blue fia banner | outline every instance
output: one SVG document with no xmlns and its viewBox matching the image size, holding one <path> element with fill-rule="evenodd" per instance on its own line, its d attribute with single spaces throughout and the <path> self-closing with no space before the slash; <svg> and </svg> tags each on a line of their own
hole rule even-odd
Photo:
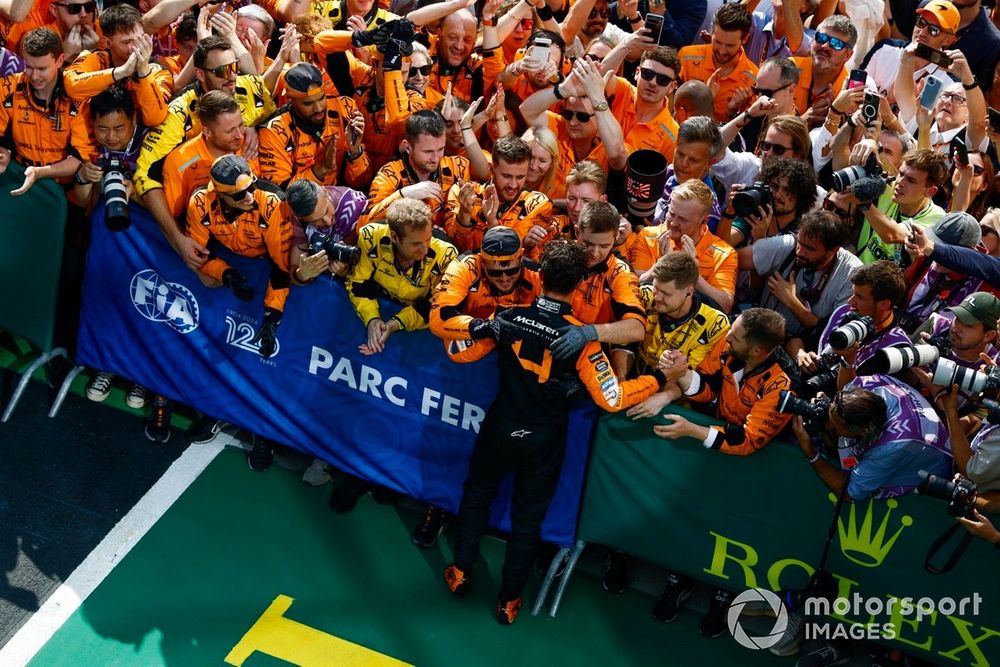
<svg viewBox="0 0 1000 667">
<path fill-rule="evenodd" d="M 478 428 L 497 391 L 497 370 L 493 356 L 473 364 L 455 364 L 446 357 L 442 342 L 427 331 L 393 333 L 381 355 L 363 356 L 358 349 L 367 332 L 351 306 L 342 283 L 326 276 L 306 286 L 292 286 L 278 334 L 278 351 L 264 360 L 251 342 L 263 316 L 262 301 L 269 271 L 267 261 L 222 253 L 229 263 L 243 272 L 257 291 L 254 302 L 241 302 L 226 288 L 207 288 L 171 248 L 146 209 L 131 206 L 132 227 L 123 232 L 109 232 L 103 221 L 103 206 L 98 205 L 93 218 L 93 234 L 87 263 L 78 347 L 78 363 L 119 374 L 215 418 L 237 424 L 257 434 L 325 460 L 350 473 L 456 513 Z M 567 454 L 559 488 L 543 526 L 543 539 L 569 547 L 573 542 L 596 409 L 589 401 L 572 412 L 567 440 Z M 492 525 L 509 531 L 510 479 L 495 504 Z M 384 301 L 383 316 L 400 307 Z"/>
</svg>

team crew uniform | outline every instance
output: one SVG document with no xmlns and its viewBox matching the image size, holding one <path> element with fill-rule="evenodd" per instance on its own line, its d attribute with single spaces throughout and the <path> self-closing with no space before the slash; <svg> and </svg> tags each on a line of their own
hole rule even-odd
<svg viewBox="0 0 1000 667">
<path fill-rule="evenodd" d="M 90 160 L 94 152 L 86 103 L 75 102 L 64 93 L 61 83 L 57 83 L 50 105 L 43 107 L 37 102 L 24 73 L 19 73 L 0 79 L 0 145 L 11 150 L 13 159 L 26 166 L 41 166 L 57 163 L 69 156 L 77 157 L 82 161 Z"/>
</svg>

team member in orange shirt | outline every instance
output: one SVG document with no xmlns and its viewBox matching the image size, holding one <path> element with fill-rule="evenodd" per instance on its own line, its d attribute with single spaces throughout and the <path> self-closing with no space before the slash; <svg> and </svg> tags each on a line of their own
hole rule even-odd
<svg viewBox="0 0 1000 667">
<path fill-rule="evenodd" d="M 352 98 L 328 96 L 320 70 L 311 63 L 299 62 L 284 72 L 285 90 L 291 103 L 282 112 L 265 123 L 259 130 L 261 176 L 284 188 L 293 178 L 307 178 L 322 185 L 347 184 L 356 188 L 366 184 L 370 178 L 369 163 L 363 147 L 364 121 Z"/>
<path fill-rule="evenodd" d="M 672 192 L 664 223 L 644 228 L 639 234 L 639 239 L 633 244 L 630 258 L 635 269 L 639 271 L 648 271 L 659 257 L 671 250 L 684 250 L 696 257 L 699 263 L 701 277 L 696 285 L 696 290 L 720 309 L 728 313 L 733 305 L 738 267 L 737 253 L 730 245 L 709 231 L 707 221 L 713 200 L 712 192 L 702 181 L 689 180 L 677 186 Z"/>
<path fill-rule="evenodd" d="M 684 46 L 679 52 L 681 67 L 680 77 L 684 81 L 697 80 L 707 83 L 712 90 L 715 100 L 715 120 L 723 123 L 741 111 L 753 101 L 752 86 L 756 84 L 757 65 L 750 61 L 743 48 L 748 39 L 752 21 L 749 12 L 740 4 L 722 4 L 716 14 L 713 23 L 711 43 L 707 45 Z"/>
<path fill-rule="evenodd" d="M 642 341 L 645 335 L 646 312 L 640 297 L 638 278 L 625 261 L 613 252 L 619 228 L 620 215 L 613 205 L 603 201 L 591 201 L 582 208 L 576 228 L 577 239 L 584 245 L 587 253 L 587 268 L 582 281 L 573 293 L 572 304 L 573 313 L 584 325 L 567 329 L 551 346 L 554 354 L 560 358 L 569 357 L 592 341 L 622 345 Z M 626 353 L 612 353 L 612 364 L 619 377 L 623 379 L 627 361 Z"/>
<path fill-rule="evenodd" d="M 66 62 L 72 62 L 83 51 L 96 49 L 100 43 L 101 35 L 95 24 L 96 13 L 98 4 L 95 0 L 85 0 L 74 2 L 68 0 L 47 2 L 41 0 L 28 14 L 27 19 L 10 27 L 7 36 L 7 48 L 19 53 L 22 39 L 32 30 L 42 27 L 52 30 L 62 41 Z"/>
<path fill-rule="evenodd" d="M 282 316 L 290 285 L 289 262 L 292 235 L 291 216 L 280 190 L 265 181 L 259 181 L 244 158 L 229 153 L 212 162 L 208 187 L 198 188 L 187 206 L 187 235 L 206 248 L 212 238 L 236 254 L 248 257 L 267 257 L 271 268 L 268 286 L 264 296 L 264 312 L 263 323 L 253 342 L 260 342 L 260 355 L 270 357 L 276 349 L 275 330 Z M 213 254 L 201 269 L 201 273 L 232 290 L 239 299 L 251 302 L 255 292 L 241 272 Z"/>
<path fill-rule="evenodd" d="M 670 96 L 679 83 L 680 64 L 677 53 L 669 47 L 660 46 L 647 50 L 642 54 L 636 74 L 636 86 L 632 85 L 620 78 L 614 96 L 623 95 L 634 99 L 634 103 L 625 107 L 623 116 L 619 117 L 626 144 L 630 152 L 642 149 L 654 150 L 666 156 L 669 163 L 673 161 L 679 127 L 670 110 Z"/>
<path fill-rule="evenodd" d="M 211 166 L 216 159 L 226 154 L 239 152 L 242 148 L 244 128 L 238 104 L 234 97 L 222 91 L 211 91 L 201 97 L 197 112 L 203 128 L 200 135 L 182 144 L 171 152 L 163 162 L 156 164 L 163 171 L 152 175 L 163 184 L 162 205 L 158 203 L 150 207 L 150 211 L 173 246 L 192 269 L 198 270 L 208 257 L 207 249 L 182 232 L 177 223 L 186 208 L 193 191 L 208 183 Z M 192 265 L 187 256 L 189 247 L 201 262 Z"/>
<path fill-rule="evenodd" d="M 580 160 L 593 160 L 606 169 L 623 170 L 628 156 L 621 128 L 605 98 L 604 91 L 614 72 L 608 72 L 603 78 L 596 64 L 584 59 L 578 59 L 569 75 L 559 85 L 536 92 L 521 104 L 522 115 L 529 125 L 547 124 L 556 135 L 560 145 L 560 160 L 557 168 L 555 182 L 557 186 L 551 197 L 562 198 L 566 192 L 562 186 L 570 169 Z M 561 111 L 557 114 L 547 110 L 560 100 L 564 100 Z"/>
<path fill-rule="evenodd" d="M 62 44 L 58 35 L 44 27 L 28 32 L 21 47 L 26 71 L 0 79 L 0 137 L 6 137 L 6 147 L 0 147 L 0 173 L 5 170 L 12 158 L 27 167 L 23 184 L 13 194 L 21 194 L 31 188 L 35 181 L 46 178 L 63 179 L 73 175 L 84 161 L 90 160 L 94 152 L 86 104 L 75 103 L 62 90 L 60 68 L 64 60 Z"/>
<path fill-rule="evenodd" d="M 800 110 L 807 110 L 802 116 L 811 127 L 816 127 L 823 123 L 834 98 L 843 88 L 848 75 L 846 64 L 853 54 L 853 48 L 857 40 L 857 29 L 848 17 L 841 15 L 834 15 L 823 20 L 817 28 L 811 47 L 812 53 L 810 57 L 793 57 L 793 61 L 800 71 L 799 81 L 794 91 L 795 107 Z"/>
<path fill-rule="evenodd" d="M 108 45 L 108 49 L 82 53 L 64 72 L 64 84 L 68 95 L 75 100 L 84 102 L 112 85 L 121 85 L 131 92 L 143 124 L 147 127 L 156 127 L 166 118 L 168 102 L 173 95 L 173 78 L 169 71 L 149 60 L 152 52 L 152 40 L 143 31 L 142 16 L 136 8 L 126 4 L 109 7 L 100 15 L 100 25 Z"/>
<path fill-rule="evenodd" d="M 480 248 L 485 230 L 500 225 L 512 228 L 518 234 L 526 248 L 533 248 L 545 238 L 548 233 L 552 205 L 547 196 L 541 193 L 523 190 L 531 154 L 530 147 L 521 139 L 512 134 L 500 138 L 494 146 L 493 158 L 494 162 L 493 179 L 488 185 L 470 182 L 453 185 L 448 194 L 445 230 L 462 253 Z"/>
<path fill-rule="evenodd" d="M 492 19 L 492 14 L 499 3 L 495 0 L 489 0 L 484 8 L 482 54 L 473 54 L 477 36 L 477 19 L 468 9 L 462 9 L 450 15 L 442 22 L 439 40 L 432 52 L 435 57 L 425 94 L 429 106 L 433 107 L 440 100 L 444 98 L 450 84 L 453 95 L 469 103 L 491 90 L 498 76 L 505 66 L 503 55 Z"/>
<path fill-rule="evenodd" d="M 423 200 L 432 211 L 432 221 L 435 227 L 444 227 L 447 210 L 445 203 L 450 189 L 457 183 L 470 178 L 469 160 L 465 157 L 445 156 L 446 128 L 444 119 L 438 112 L 424 109 L 413 113 L 406 122 L 406 139 L 399 145 L 400 159 L 385 164 L 374 177 L 369 197 L 368 221 L 373 222 L 383 220 L 389 205 L 397 199 L 404 197 Z"/>
</svg>

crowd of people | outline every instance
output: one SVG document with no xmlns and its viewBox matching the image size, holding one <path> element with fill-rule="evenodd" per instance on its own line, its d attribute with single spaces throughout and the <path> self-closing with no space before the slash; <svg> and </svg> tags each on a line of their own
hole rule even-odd
<svg viewBox="0 0 1000 667">
<path fill-rule="evenodd" d="M 366 330 L 359 352 L 375 356 L 406 332 L 430 328 L 455 364 L 497 354 L 502 383 L 479 436 L 456 525 L 455 561 L 444 573 L 450 591 L 465 591 L 501 473 L 515 472 L 513 525 L 496 612 L 499 622 L 513 623 L 540 542 L 539 531 L 562 464 L 568 396 L 586 392 L 603 408 L 647 420 L 656 437 L 693 440 L 722 455 L 749 456 L 780 437 L 799 444 L 807 465 L 830 490 L 850 501 L 896 496 L 918 488 L 921 470 L 947 479 L 957 472 L 978 484 L 979 498 L 963 521 L 977 536 L 1000 542 L 984 512 L 999 509 L 1000 470 L 995 468 L 1000 412 L 983 403 L 1000 385 L 993 371 L 1000 314 L 1000 226 L 997 143 L 1000 131 L 1000 15 L 977 0 L 890 0 L 879 10 L 827 0 L 659 1 L 617 0 L 259 0 L 141 0 L 136 4 L 89 0 L 0 0 L 0 172 L 16 161 L 25 169 L 19 195 L 44 178 L 56 180 L 66 192 L 79 241 L 113 174 L 123 175 L 131 203 L 146 208 L 171 246 L 206 286 L 223 288 L 264 307 L 254 344 L 271 356 L 289 291 L 319 280 L 340 280 Z M 653 616 L 671 622 L 691 593 L 691 580 L 672 572 Z M 221 249 L 269 263 L 264 294 L 225 259 Z M 347 474 L 330 497 L 334 511 L 348 512 L 371 485 Z M 452 517 L 430 506 L 412 540 L 431 548 Z M 708 637 L 722 635 L 732 592 L 718 590 L 701 628 Z M 169 439 L 169 402 L 156 395 L 145 431 L 153 441 Z M 622 592 L 630 581 L 628 556 L 611 552 L 603 585 Z M 650 151 L 665 158 L 666 169 L 638 186 L 634 158 Z M 265 470 L 273 459 L 272 443 L 250 434 L 249 467 Z M 206 415 L 188 436 L 204 443 L 229 426 Z M 720 426 L 702 427 L 669 409 L 687 405 L 718 418 Z M 106 400 L 115 377 L 100 371 L 86 389 L 92 400 Z M 795 655 L 802 639 L 794 623 L 773 653 Z M 830 665 L 844 656 L 837 646 L 826 646 L 803 660 Z M 129 406 L 144 407 L 151 393 L 135 384 L 126 395 Z M 328 481 L 329 465 L 316 460 L 305 479 Z"/>
</svg>

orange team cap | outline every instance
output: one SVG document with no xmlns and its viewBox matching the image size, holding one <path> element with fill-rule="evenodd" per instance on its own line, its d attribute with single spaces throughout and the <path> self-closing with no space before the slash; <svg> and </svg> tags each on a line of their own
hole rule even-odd
<svg viewBox="0 0 1000 667">
<path fill-rule="evenodd" d="M 218 193 L 227 194 L 244 191 L 257 180 L 244 157 L 233 154 L 229 154 L 217 158 L 213 163 L 210 171 L 211 185 Z"/>
<path fill-rule="evenodd" d="M 490 261 L 508 261 L 521 256 L 522 251 L 520 238 L 512 228 L 498 226 L 487 230 L 484 235 L 480 253 L 483 258 Z"/>
<path fill-rule="evenodd" d="M 286 89 L 286 93 L 290 98 L 299 99 L 314 96 L 324 91 L 324 84 L 321 72 L 315 65 L 307 62 L 300 62 L 295 64 L 283 73 Z"/>
<path fill-rule="evenodd" d="M 938 26 L 949 33 L 955 33 L 960 25 L 961 21 L 961 17 L 959 12 L 955 5 L 947 0 L 932 0 L 916 10 L 916 13 L 922 15 L 928 14 L 933 16 Z"/>
</svg>

